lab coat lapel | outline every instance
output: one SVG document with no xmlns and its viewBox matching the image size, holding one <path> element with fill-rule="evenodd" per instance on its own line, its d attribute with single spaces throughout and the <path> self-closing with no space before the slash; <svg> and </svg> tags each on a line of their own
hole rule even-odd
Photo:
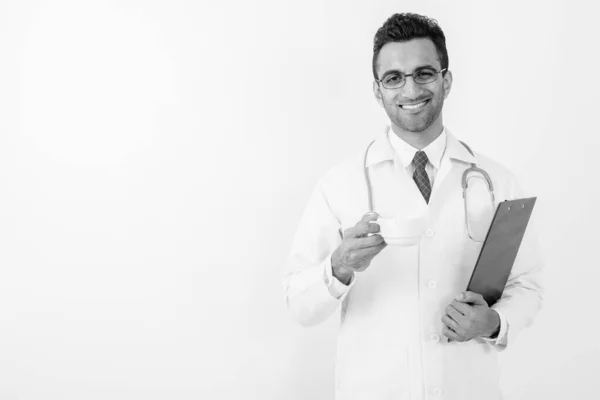
<svg viewBox="0 0 600 400">
<path fill-rule="evenodd" d="M 389 125 L 376 139 L 370 149 L 366 162 L 367 169 L 385 161 L 394 161 L 394 182 L 381 182 L 380 186 L 373 184 L 374 188 L 381 187 L 386 188 L 387 195 L 374 196 L 374 202 L 379 204 L 379 209 L 393 215 L 409 210 L 413 213 L 420 214 L 425 213 L 428 206 L 411 176 L 406 172 L 391 145 L 388 138 Z M 429 204 L 429 208 L 438 196 L 441 202 L 447 194 L 440 189 L 455 179 L 447 180 L 448 176 L 453 169 L 458 169 L 455 173 L 462 173 L 470 163 L 476 163 L 475 159 L 450 131 L 446 127 L 446 147 L 432 190 Z M 402 196 L 394 196 L 390 184 L 396 186 L 399 190 Z M 395 204 L 382 204 L 383 200 L 392 202 Z"/>
<path fill-rule="evenodd" d="M 441 161 L 440 168 L 438 172 L 432 188 L 432 192 L 430 202 L 436 197 L 436 192 L 438 192 L 446 180 L 447 177 L 452 168 L 459 168 L 462 170 L 470 163 L 476 163 L 475 159 L 469 152 L 447 128 L 446 129 L 447 139 L 445 151 Z"/>
<path fill-rule="evenodd" d="M 391 217 L 401 215 L 422 215 L 428 206 L 412 178 L 403 167 L 398 156 L 391 145 L 388 137 L 389 125 L 385 130 L 378 136 L 371 146 L 367 155 L 366 166 L 370 169 L 370 173 L 372 185 L 374 208 L 380 215 Z M 380 164 L 387 161 L 392 161 L 394 166 L 392 170 L 379 176 L 374 170 L 385 170 Z"/>
</svg>

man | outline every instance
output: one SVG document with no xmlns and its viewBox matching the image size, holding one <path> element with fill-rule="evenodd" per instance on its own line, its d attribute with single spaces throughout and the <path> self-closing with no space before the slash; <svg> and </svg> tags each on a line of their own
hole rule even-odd
<svg viewBox="0 0 600 400">
<path fill-rule="evenodd" d="M 373 61 L 373 92 L 390 119 L 390 127 L 373 142 L 366 158 L 362 154 L 331 169 L 319 182 L 308 204 L 295 236 L 284 281 L 288 309 L 300 323 L 307 326 L 322 322 L 341 307 L 341 320 L 336 367 L 336 399 L 422 399 L 491 400 L 501 398 L 498 382 L 497 351 L 505 349 L 534 318 L 542 302 L 541 267 L 530 228 L 526 233 L 501 300 L 489 307 L 480 295 L 465 291 L 490 221 L 486 213 L 495 209 L 486 186 L 484 192 L 469 193 L 471 206 L 479 201 L 480 206 L 465 210 L 461 181 L 463 172 L 474 163 L 488 173 L 492 181 L 496 202 L 523 197 L 512 174 L 499 164 L 479 154 L 472 155 L 443 124 L 442 108 L 452 86 L 444 34 L 435 20 L 415 14 L 395 14 L 375 34 Z M 379 233 L 378 216 L 406 218 L 417 216 L 423 221 L 424 229 L 416 244 L 407 246 L 388 245 Z M 370 178 L 374 213 L 369 211 L 365 167 Z"/>
</svg>

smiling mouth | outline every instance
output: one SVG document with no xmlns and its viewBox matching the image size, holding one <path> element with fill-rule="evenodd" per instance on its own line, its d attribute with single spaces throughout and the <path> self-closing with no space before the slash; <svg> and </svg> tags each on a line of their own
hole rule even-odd
<svg viewBox="0 0 600 400">
<path fill-rule="evenodd" d="M 430 100 L 431 99 L 428 99 L 418 103 L 410 104 L 399 105 L 400 107 L 400 108 L 408 110 L 413 110 L 421 108 L 427 104 Z"/>
</svg>

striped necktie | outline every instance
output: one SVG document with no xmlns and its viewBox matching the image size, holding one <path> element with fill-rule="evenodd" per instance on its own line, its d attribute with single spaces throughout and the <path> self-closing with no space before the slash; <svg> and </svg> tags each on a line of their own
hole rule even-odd
<svg viewBox="0 0 600 400">
<path fill-rule="evenodd" d="M 428 157 L 424 151 L 417 151 L 413 159 L 414 170 L 413 179 L 424 198 L 428 204 L 431 193 L 431 186 L 429 178 L 426 171 L 426 166 L 428 161 Z"/>
</svg>

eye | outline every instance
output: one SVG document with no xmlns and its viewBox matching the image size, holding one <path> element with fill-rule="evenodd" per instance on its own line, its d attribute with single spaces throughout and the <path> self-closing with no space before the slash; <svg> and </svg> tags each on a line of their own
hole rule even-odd
<svg viewBox="0 0 600 400">
<path fill-rule="evenodd" d="M 436 76 L 436 71 L 428 68 L 427 68 L 416 71 L 414 74 L 414 78 L 416 82 L 421 83 L 427 83 L 432 81 L 435 80 Z"/>
<path fill-rule="evenodd" d="M 386 84 L 392 85 L 400 83 L 402 80 L 402 76 L 397 74 L 390 74 L 383 79 L 383 82 Z"/>
<path fill-rule="evenodd" d="M 425 79 L 429 79 L 435 75 L 435 71 L 428 69 L 422 69 L 424 70 L 420 70 L 415 73 L 415 77 L 418 78 Z"/>
</svg>

